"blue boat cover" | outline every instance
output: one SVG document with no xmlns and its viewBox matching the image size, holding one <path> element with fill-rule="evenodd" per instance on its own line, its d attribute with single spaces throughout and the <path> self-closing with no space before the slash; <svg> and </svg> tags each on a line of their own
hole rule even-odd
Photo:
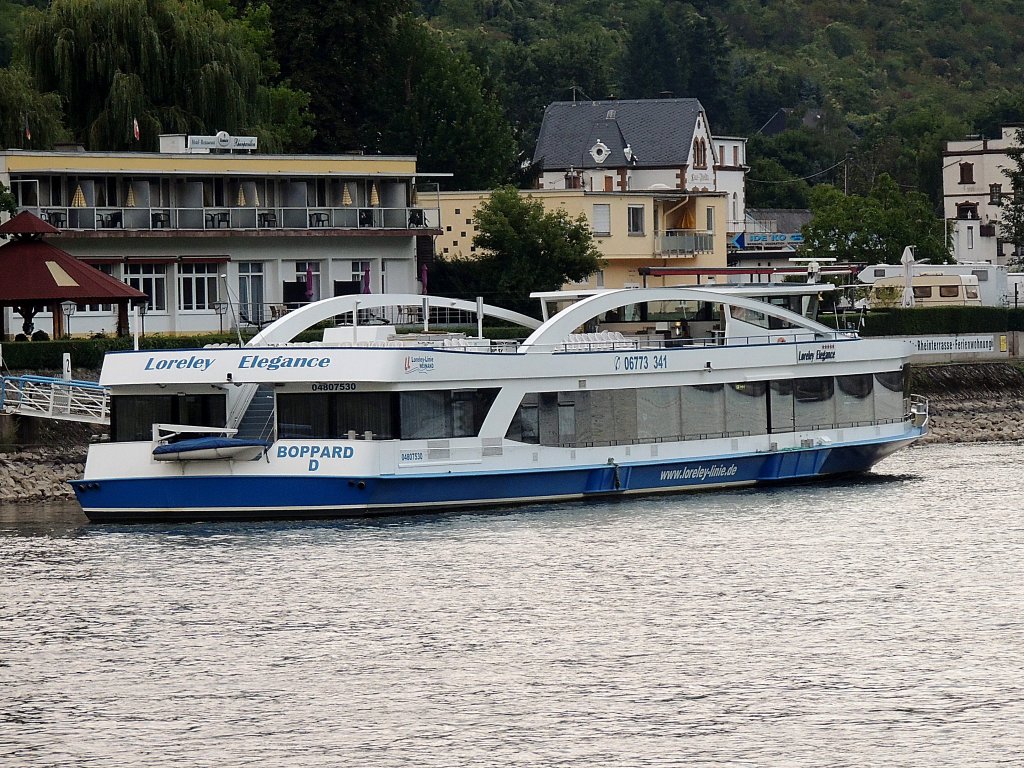
<svg viewBox="0 0 1024 768">
<path fill-rule="evenodd" d="M 177 442 L 160 445 L 153 449 L 153 455 L 180 453 L 221 448 L 242 447 L 254 447 L 269 448 L 270 442 L 254 439 L 247 439 L 224 437 L 202 437 L 182 440 Z"/>
</svg>

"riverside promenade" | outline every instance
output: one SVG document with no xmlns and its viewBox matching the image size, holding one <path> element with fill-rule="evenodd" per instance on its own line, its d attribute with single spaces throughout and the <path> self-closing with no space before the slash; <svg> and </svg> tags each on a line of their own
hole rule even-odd
<svg viewBox="0 0 1024 768">
<path fill-rule="evenodd" d="M 921 442 L 965 442 L 1024 441 L 1024 362 L 980 362 L 913 366 L 911 390 L 930 399 L 930 432 Z M 6 452 L 0 452 L 0 504 L 17 502 L 74 498 L 67 481 L 81 477 L 89 438 L 100 429 L 89 425 L 37 420 L 36 441 L 25 445 L 9 445 Z"/>
</svg>

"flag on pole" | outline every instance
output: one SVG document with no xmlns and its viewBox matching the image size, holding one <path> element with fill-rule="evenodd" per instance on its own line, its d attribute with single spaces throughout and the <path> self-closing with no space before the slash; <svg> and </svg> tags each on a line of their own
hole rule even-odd
<svg viewBox="0 0 1024 768">
<path fill-rule="evenodd" d="M 31 141 L 32 137 L 28 118 L 27 113 L 23 113 L 24 130 L 25 140 Z"/>
<path fill-rule="evenodd" d="M 136 141 L 140 141 L 140 131 L 139 124 L 137 118 L 133 118 L 133 134 Z"/>
</svg>

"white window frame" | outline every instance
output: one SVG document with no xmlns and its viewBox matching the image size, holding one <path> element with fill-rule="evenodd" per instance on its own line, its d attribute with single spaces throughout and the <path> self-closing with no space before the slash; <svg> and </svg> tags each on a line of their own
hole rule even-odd
<svg viewBox="0 0 1024 768">
<path fill-rule="evenodd" d="M 611 208 L 610 204 L 593 204 L 592 218 L 591 220 L 592 232 L 595 236 L 611 236 Z"/>
<path fill-rule="evenodd" d="M 305 282 L 306 278 L 307 268 L 311 267 L 311 273 L 313 285 L 313 294 L 309 301 L 318 301 L 321 297 L 321 285 L 320 280 L 321 276 L 320 269 L 321 265 L 320 261 L 300 261 L 295 263 L 296 267 L 296 280 Z"/>
<path fill-rule="evenodd" d="M 146 312 L 167 313 L 167 264 L 149 264 L 136 262 L 126 264 L 123 282 L 147 294 L 149 305 Z"/>
<path fill-rule="evenodd" d="M 641 236 L 645 235 L 645 205 L 627 205 L 627 233 L 631 236 Z"/>
<path fill-rule="evenodd" d="M 203 263 L 191 262 L 179 264 L 178 269 L 178 310 L 183 313 L 207 313 L 214 310 L 219 298 L 218 281 L 220 265 L 216 263 Z"/>
</svg>

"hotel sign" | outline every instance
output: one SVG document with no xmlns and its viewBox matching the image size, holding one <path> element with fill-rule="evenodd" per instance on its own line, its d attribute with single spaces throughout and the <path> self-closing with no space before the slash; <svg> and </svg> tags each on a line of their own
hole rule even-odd
<svg viewBox="0 0 1024 768">
<path fill-rule="evenodd" d="M 253 150 L 257 150 L 257 137 L 241 136 L 233 136 L 222 130 L 213 136 L 188 136 L 188 149 L 192 150 L 196 149 Z"/>
</svg>

